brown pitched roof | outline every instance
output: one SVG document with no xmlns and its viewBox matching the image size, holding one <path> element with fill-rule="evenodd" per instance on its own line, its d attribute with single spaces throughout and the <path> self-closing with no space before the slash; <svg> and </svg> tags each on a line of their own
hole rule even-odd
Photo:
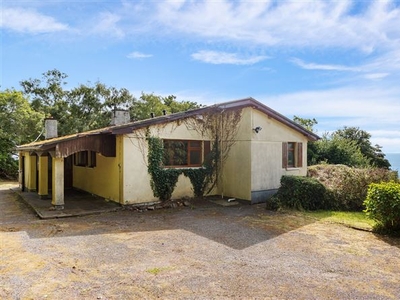
<svg viewBox="0 0 400 300">
<path fill-rule="evenodd" d="M 144 120 L 127 123 L 122 125 L 112 126 L 84 132 L 31 143 L 18 146 L 17 150 L 47 151 L 48 150 L 55 147 L 59 143 L 81 138 L 86 138 L 101 135 L 113 135 L 130 133 L 135 130 L 153 125 L 167 123 L 193 116 L 216 109 L 222 111 L 228 109 L 236 109 L 248 107 L 252 107 L 264 113 L 270 117 L 301 133 L 311 141 L 319 140 L 319 136 L 308 130 L 286 117 L 254 99 L 250 97 L 244 99 L 236 100 L 217 104 L 191 110 L 156 117 Z"/>
</svg>

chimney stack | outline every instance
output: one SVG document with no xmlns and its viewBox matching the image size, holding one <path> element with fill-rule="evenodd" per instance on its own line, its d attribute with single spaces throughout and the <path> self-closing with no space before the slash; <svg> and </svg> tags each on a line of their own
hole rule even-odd
<svg viewBox="0 0 400 300">
<path fill-rule="evenodd" d="M 58 133 L 57 126 L 58 123 L 56 119 L 54 119 L 51 117 L 45 119 L 45 139 L 50 139 L 58 137 Z"/>
<path fill-rule="evenodd" d="M 114 110 L 112 113 L 111 125 L 122 125 L 130 122 L 130 116 L 129 111 L 120 109 L 116 109 L 118 110 Z"/>
</svg>

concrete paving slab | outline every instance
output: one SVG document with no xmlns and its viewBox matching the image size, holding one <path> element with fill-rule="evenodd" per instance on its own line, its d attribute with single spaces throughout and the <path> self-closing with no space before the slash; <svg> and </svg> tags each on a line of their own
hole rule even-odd
<svg viewBox="0 0 400 300">
<path fill-rule="evenodd" d="M 51 199 L 41 199 L 37 193 L 33 192 L 22 192 L 20 188 L 11 188 L 11 190 L 18 194 L 24 202 L 34 210 L 41 219 L 47 219 L 69 217 L 79 216 L 93 214 L 116 211 L 122 209 L 121 205 L 112 201 L 107 201 L 103 198 L 92 194 L 77 190 L 65 190 L 64 202 L 65 202 L 63 210 L 55 210 L 51 203 Z"/>
</svg>

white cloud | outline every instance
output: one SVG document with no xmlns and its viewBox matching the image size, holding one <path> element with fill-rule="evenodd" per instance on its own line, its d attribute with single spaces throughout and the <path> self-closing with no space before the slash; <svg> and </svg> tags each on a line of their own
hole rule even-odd
<svg viewBox="0 0 400 300">
<path fill-rule="evenodd" d="M 369 73 L 371 74 L 366 74 L 364 77 L 367 79 L 377 80 L 382 79 L 388 76 L 390 74 L 388 73 Z"/>
<path fill-rule="evenodd" d="M 94 33 L 105 35 L 111 35 L 118 38 L 123 38 L 125 35 L 124 31 L 118 26 L 118 22 L 121 20 L 121 16 L 117 14 L 115 14 L 107 12 L 108 13 L 101 13 L 96 21 L 96 23 L 94 27 L 91 31 Z"/>
<path fill-rule="evenodd" d="M 206 63 L 215 64 L 223 64 L 246 65 L 251 65 L 259 62 L 264 60 L 268 58 L 267 56 L 260 56 L 240 57 L 235 53 L 202 50 L 192 54 L 192 58 Z"/>
<path fill-rule="evenodd" d="M 287 113 L 310 116 L 332 117 L 339 118 L 343 117 L 350 118 L 367 118 L 372 121 L 378 119 L 382 122 L 392 122 L 396 120 L 400 123 L 400 89 L 387 89 L 364 86 L 348 87 L 318 91 L 307 91 L 281 95 L 277 96 L 264 96 L 265 102 L 271 103 L 275 106 L 278 106 L 276 110 Z"/>
<path fill-rule="evenodd" d="M 400 71 L 400 53 L 396 50 L 392 50 L 387 52 L 386 52 L 379 56 L 363 61 L 360 65 L 356 66 L 350 66 L 330 64 L 319 64 L 311 62 L 306 62 L 298 58 L 292 58 L 290 61 L 296 65 L 303 69 L 310 70 L 332 71 L 336 71 L 362 73 L 362 77 L 366 79 L 373 80 L 380 80 L 385 78 L 392 74 Z"/>
<path fill-rule="evenodd" d="M 350 67 L 339 65 L 320 64 L 312 63 L 306 63 L 300 59 L 296 58 L 294 58 L 290 60 L 290 61 L 304 69 L 311 70 L 318 70 L 337 71 L 349 71 L 358 72 L 361 70 L 358 68 L 354 67 Z"/>
<path fill-rule="evenodd" d="M 378 48 L 394 48 L 398 43 L 400 32 L 395 28 L 400 28 L 400 9 L 388 1 L 362 2 L 366 9 L 355 14 L 352 11 L 354 1 L 270 1 L 234 2 L 226 0 L 219 1 L 201 1 L 180 3 L 176 5 L 162 2 L 158 3 L 156 19 L 162 26 L 166 26 L 174 31 L 217 40 L 225 40 L 247 42 L 260 45 L 302 47 L 334 47 L 359 49 L 367 54 Z"/>
<path fill-rule="evenodd" d="M 134 59 L 149 58 L 153 56 L 152 54 L 147 54 L 135 51 L 136 52 L 132 52 L 126 56 L 129 58 Z"/>
<path fill-rule="evenodd" d="M 276 96 L 262 96 L 257 98 L 267 105 L 288 117 L 291 118 L 295 115 L 305 118 L 316 118 L 318 122 L 316 128 L 319 134 L 326 132 L 332 132 L 344 126 L 350 126 L 359 127 L 372 135 L 371 142 L 383 146 L 384 152 L 400 152 L 400 132 L 399 128 L 400 120 L 400 88 L 371 87 L 367 86 L 349 87 L 319 91 L 307 91 Z"/>
<path fill-rule="evenodd" d="M 68 30 L 69 28 L 67 24 L 60 23 L 53 18 L 39 13 L 35 11 L 21 8 L 2 8 L 2 17 L 0 20 L 0 27 L 8 29 L 14 31 L 25 33 L 47 33 Z"/>
</svg>

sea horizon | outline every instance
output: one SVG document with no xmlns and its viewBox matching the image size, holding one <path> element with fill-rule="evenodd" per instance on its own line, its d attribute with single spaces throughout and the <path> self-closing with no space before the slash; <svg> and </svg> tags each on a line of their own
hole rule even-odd
<svg viewBox="0 0 400 300">
<path fill-rule="evenodd" d="M 391 167 L 390 168 L 395 171 L 399 171 L 400 169 L 400 153 L 385 153 L 385 157 L 389 162 L 391 165 Z"/>
</svg>

